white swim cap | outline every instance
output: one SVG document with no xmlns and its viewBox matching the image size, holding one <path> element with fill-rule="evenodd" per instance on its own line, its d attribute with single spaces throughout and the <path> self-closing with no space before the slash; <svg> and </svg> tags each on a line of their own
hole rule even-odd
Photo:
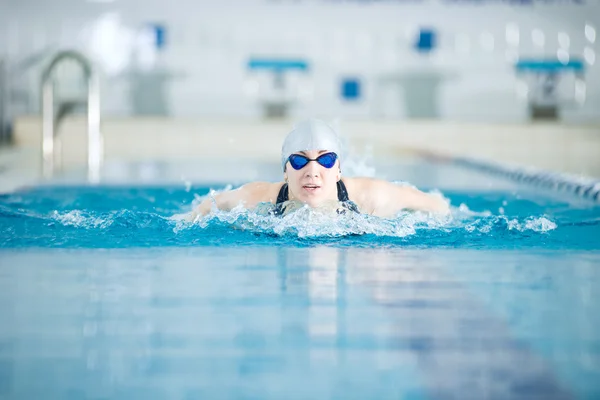
<svg viewBox="0 0 600 400">
<path fill-rule="evenodd" d="M 337 134 L 331 127 L 321 120 L 312 119 L 298 123 L 290 133 L 286 137 L 283 143 L 281 156 L 282 166 L 284 169 L 288 159 L 291 154 L 302 151 L 315 150 L 325 150 L 335 152 L 340 160 L 343 158 L 341 141 Z"/>
</svg>

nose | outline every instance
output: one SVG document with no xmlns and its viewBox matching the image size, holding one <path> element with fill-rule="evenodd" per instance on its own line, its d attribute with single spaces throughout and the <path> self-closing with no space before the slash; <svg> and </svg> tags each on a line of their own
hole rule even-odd
<svg viewBox="0 0 600 400">
<path fill-rule="evenodd" d="M 310 161 L 305 168 L 304 175 L 305 173 L 305 177 L 318 177 L 320 173 L 320 167 L 316 161 Z"/>
</svg>

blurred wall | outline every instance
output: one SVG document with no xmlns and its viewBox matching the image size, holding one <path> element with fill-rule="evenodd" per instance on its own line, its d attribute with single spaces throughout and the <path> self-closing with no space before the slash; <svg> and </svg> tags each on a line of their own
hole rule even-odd
<svg viewBox="0 0 600 400">
<path fill-rule="evenodd" d="M 293 104 L 291 117 L 313 116 L 405 119 L 409 109 L 404 91 L 417 72 L 439 78 L 437 101 L 439 119 L 498 122 L 518 122 L 527 120 L 527 107 L 513 67 L 516 58 L 533 57 L 557 58 L 557 52 L 580 58 L 586 63 L 585 103 L 564 109 L 564 121 L 583 123 L 600 121 L 600 70 L 596 56 L 599 50 L 596 29 L 600 27 L 600 3 L 596 0 L 524 0 L 520 1 L 464 0 L 172 0 L 146 0 L 142 2 L 130 0 L 0 0 L 0 55 L 9 60 L 13 69 L 11 103 L 13 114 L 37 113 L 39 106 L 39 75 L 46 56 L 59 48 L 75 48 L 84 52 L 96 62 L 102 74 L 103 109 L 106 115 L 168 115 L 178 117 L 258 117 L 262 115 L 261 99 L 268 99 L 272 78 L 268 73 L 248 71 L 246 64 L 250 56 L 302 58 L 310 63 L 309 74 L 293 73 L 285 78 Z M 430 56 L 415 52 L 413 45 L 420 27 L 437 31 L 437 49 Z M 81 89 L 81 80 L 67 64 L 59 73 L 63 95 L 76 95 Z M 362 84 L 361 97 L 356 101 L 345 101 L 340 95 L 340 81 L 346 77 L 358 78 Z M 151 26 L 158 26 L 164 37 L 158 47 Z M 571 86 L 567 85 L 563 96 L 572 98 Z"/>
</svg>

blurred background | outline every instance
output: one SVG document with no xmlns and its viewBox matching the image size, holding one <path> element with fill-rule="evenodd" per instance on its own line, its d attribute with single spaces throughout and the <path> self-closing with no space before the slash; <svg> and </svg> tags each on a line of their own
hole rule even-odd
<svg viewBox="0 0 600 400">
<path fill-rule="evenodd" d="M 42 136 L 42 88 L 44 73 L 54 88 L 54 135 L 61 140 L 61 164 L 85 162 L 87 81 L 80 65 L 88 65 L 98 78 L 104 159 L 161 159 L 207 157 L 234 151 L 268 157 L 278 155 L 280 140 L 298 118 L 319 117 L 331 122 L 357 146 L 373 146 L 393 153 L 397 148 L 440 151 L 456 155 L 472 155 L 586 175 L 600 176 L 597 153 L 600 145 L 600 79 L 597 32 L 600 23 L 600 0 L 175 0 L 168 2 L 160 0 L 0 0 L 0 120 L 2 142 L 14 149 L 28 149 L 32 160 L 40 159 Z M 68 56 L 49 69 L 61 51 L 75 51 L 80 61 Z"/>
</svg>

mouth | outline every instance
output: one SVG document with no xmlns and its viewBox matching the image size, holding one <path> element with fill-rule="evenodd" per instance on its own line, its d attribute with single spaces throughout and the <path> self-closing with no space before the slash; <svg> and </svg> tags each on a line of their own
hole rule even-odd
<svg viewBox="0 0 600 400">
<path fill-rule="evenodd" d="M 321 186 L 309 184 L 307 185 L 303 185 L 302 188 L 310 192 L 313 192 L 321 188 L 319 187 Z"/>
</svg>

